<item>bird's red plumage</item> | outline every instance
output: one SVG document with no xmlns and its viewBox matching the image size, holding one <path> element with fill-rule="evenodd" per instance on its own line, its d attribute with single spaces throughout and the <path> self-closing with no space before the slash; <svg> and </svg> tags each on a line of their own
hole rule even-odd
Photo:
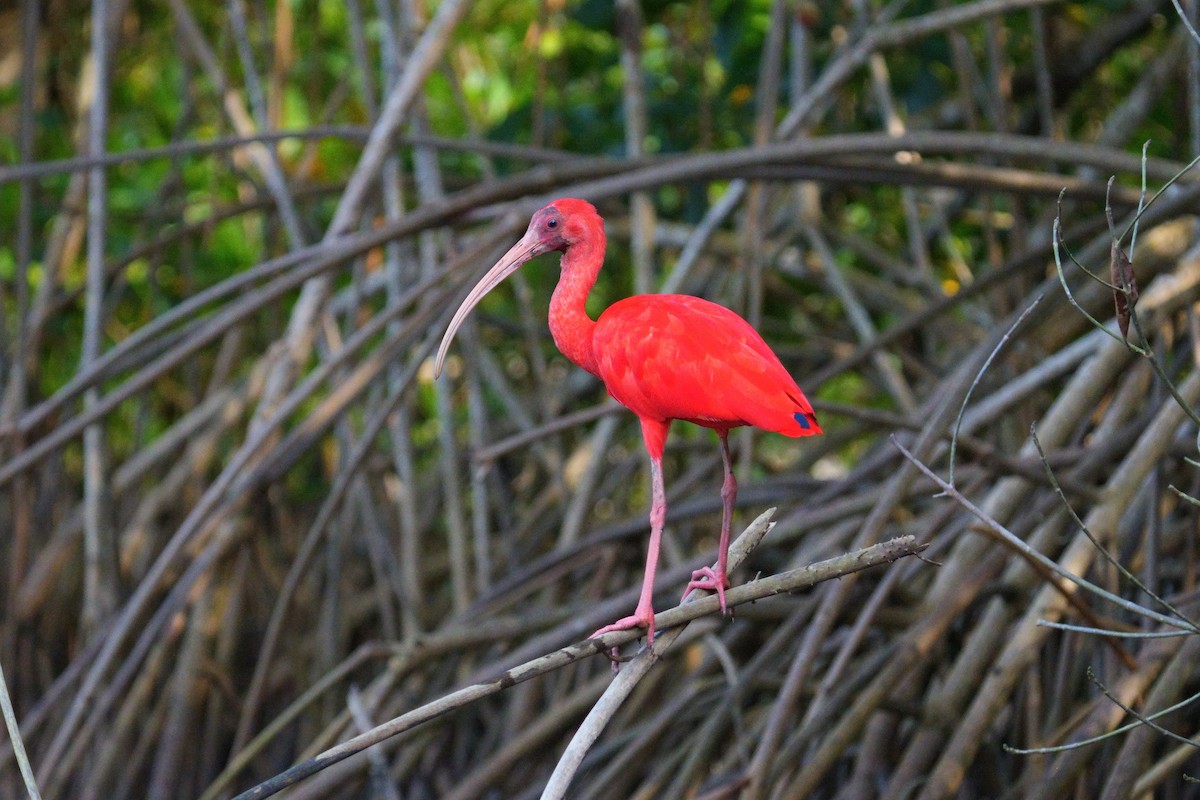
<svg viewBox="0 0 1200 800">
<path fill-rule="evenodd" d="M 679 419 L 720 430 L 748 424 L 793 437 L 820 433 L 812 407 L 780 361 L 754 329 L 736 313 L 704 299 L 685 295 L 638 295 L 617 302 L 602 313 L 591 336 L 597 371 L 612 396 L 640 417 L 656 420 Z M 807 428 L 796 418 L 797 413 L 808 423 Z"/>
</svg>

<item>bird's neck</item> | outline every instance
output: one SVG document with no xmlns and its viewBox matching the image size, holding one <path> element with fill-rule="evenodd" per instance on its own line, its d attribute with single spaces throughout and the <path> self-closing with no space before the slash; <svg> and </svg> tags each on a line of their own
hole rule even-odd
<svg viewBox="0 0 1200 800">
<path fill-rule="evenodd" d="M 549 327 L 556 346 L 569 360 L 594 375 L 598 374 L 592 344 L 595 323 L 586 313 L 586 299 L 595 282 L 604 257 L 605 244 L 602 235 L 599 241 L 574 243 L 562 256 L 560 279 L 552 297 L 549 310 Z"/>
</svg>

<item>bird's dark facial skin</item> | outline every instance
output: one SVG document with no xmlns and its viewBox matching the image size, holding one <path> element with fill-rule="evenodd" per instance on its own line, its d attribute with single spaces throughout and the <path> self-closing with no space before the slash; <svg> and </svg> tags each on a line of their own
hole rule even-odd
<svg viewBox="0 0 1200 800">
<path fill-rule="evenodd" d="M 532 221 L 532 226 L 537 232 L 538 238 L 547 250 L 564 250 L 571 243 L 566 237 L 566 222 L 560 212 L 553 206 L 548 206 L 537 213 Z"/>
</svg>

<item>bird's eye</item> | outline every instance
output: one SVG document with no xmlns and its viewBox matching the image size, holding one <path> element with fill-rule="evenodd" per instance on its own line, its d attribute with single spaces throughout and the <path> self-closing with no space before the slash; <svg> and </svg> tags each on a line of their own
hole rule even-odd
<svg viewBox="0 0 1200 800">
<path fill-rule="evenodd" d="M 547 229 L 553 229 L 557 228 L 558 224 L 558 220 L 556 218 L 552 218 L 547 221 Z"/>
</svg>

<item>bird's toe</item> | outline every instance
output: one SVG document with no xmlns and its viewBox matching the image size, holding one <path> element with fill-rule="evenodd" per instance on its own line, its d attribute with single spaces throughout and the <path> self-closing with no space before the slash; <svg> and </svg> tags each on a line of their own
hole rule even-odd
<svg viewBox="0 0 1200 800">
<path fill-rule="evenodd" d="M 706 566 L 693 572 L 692 578 L 686 587 L 682 600 L 687 598 L 688 594 L 694 589 L 716 592 L 720 607 L 723 615 L 728 612 L 725 596 L 725 591 L 730 585 L 727 575 L 720 573 L 711 567 Z"/>
</svg>

